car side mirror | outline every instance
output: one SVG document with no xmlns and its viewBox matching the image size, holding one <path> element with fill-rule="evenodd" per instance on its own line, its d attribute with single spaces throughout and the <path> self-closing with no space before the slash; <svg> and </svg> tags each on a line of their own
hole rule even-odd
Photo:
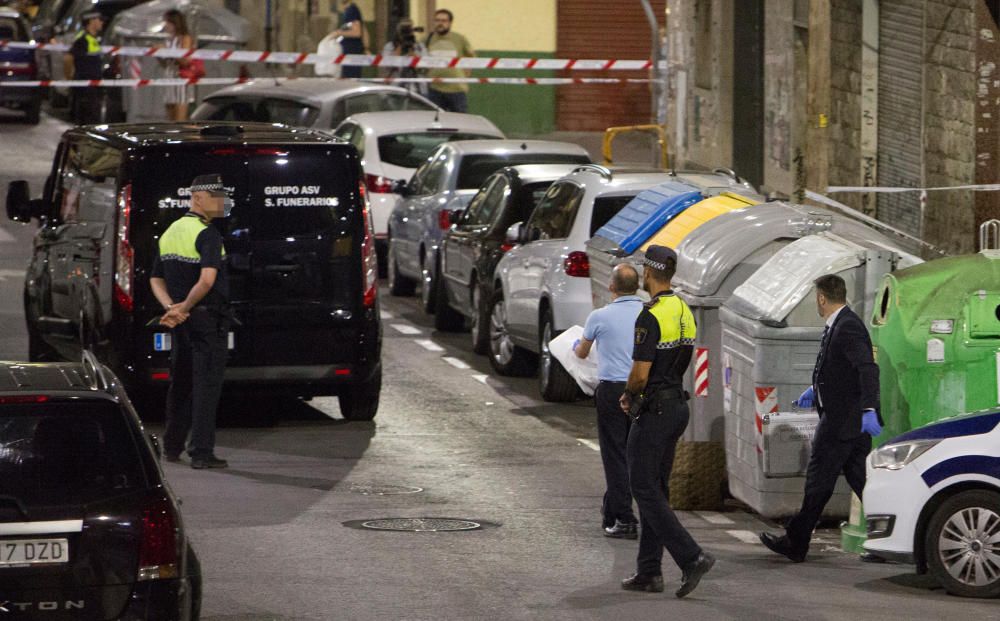
<svg viewBox="0 0 1000 621">
<path fill-rule="evenodd" d="M 521 241 L 521 236 L 523 228 L 523 222 L 517 222 L 509 227 L 506 232 L 505 237 L 506 242 L 512 244 L 519 244 Z"/>
<path fill-rule="evenodd" d="M 148 438 L 153 448 L 156 455 L 157 459 L 162 459 L 162 447 L 159 439 L 157 435 L 152 433 L 148 434 Z"/>
<path fill-rule="evenodd" d="M 406 180 L 399 179 L 393 182 L 391 188 L 391 192 L 403 196 L 407 196 L 409 192 Z"/>
<path fill-rule="evenodd" d="M 30 190 L 28 182 L 23 180 L 9 182 L 6 200 L 6 210 L 8 218 L 13 221 L 25 223 L 30 222 L 32 216 L 39 217 L 41 214 L 35 210 L 40 206 L 30 199 Z"/>
</svg>

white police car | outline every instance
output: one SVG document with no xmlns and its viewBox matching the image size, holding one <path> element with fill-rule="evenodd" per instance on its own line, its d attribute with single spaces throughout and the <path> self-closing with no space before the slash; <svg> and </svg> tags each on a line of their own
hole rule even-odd
<svg viewBox="0 0 1000 621">
<path fill-rule="evenodd" d="M 867 465 L 868 480 L 864 492 L 868 537 L 864 547 L 875 555 L 891 560 L 916 564 L 919 573 L 930 572 L 949 593 L 970 597 L 1000 597 L 1000 425 L 1000 411 L 977 413 L 946 419 L 900 435 L 871 453 Z"/>
</svg>

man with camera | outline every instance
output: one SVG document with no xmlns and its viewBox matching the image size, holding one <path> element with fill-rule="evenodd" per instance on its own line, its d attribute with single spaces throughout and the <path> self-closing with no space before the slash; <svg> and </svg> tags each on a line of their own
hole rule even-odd
<svg viewBox="0 0 1000 621">
<path fill-rule="evenodd" d="M 412 19 L 404 18 L 398 23 L 394 38 L 385 45 L 382 51 L 382 57 L 397 56 L 406 56 L 415 57 L 426 56 L 428 52 L 426 46 L 416 39 L 416 33 L 421 33 L 425 30 L 414 26 Z M 384 67 L 382 71 L 385 78 L 412 78 L 421 77 L 423 71 L 408 67 Z M 398 85 L 427 97 L 428 91 L 426 83 L 403 82 Z"/>
</svg>

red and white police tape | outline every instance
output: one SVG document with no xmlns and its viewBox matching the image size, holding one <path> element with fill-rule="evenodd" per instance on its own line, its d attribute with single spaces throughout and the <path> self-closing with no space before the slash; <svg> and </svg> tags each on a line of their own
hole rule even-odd
<svg viewBox="0 0 1000 621">
<path fill-rule="evenodd" d="M 709 350 L 706 348 L 696 348 L 695 359 L 696 364 L 695 369 L 695 396 L 700 397 L 709 397 Z"/>
<path fill-rule="evenodd" d="M 565 70 L 608 71 L 626 70 L 637 71 L 650 69 L 653 65 L 652 60 L 601 59 L 506 58 L 417 56 L 384 56 L 376 54 L 342 54 L 335 56 L 310 53 L 207 49 L 186 50 L 179 48 L 121 46 L 102 46 L 101 52 L 108 55 L 175 59 L 180 58 L 249 63 L 265 63 L 299 65 L 321 65 L 325 64 L 368 67 L 431 69 L 454 68 L 472 70 Z M 0 40 L 0 48 L 45 50 L 55 52 L 68 52 L 69 46 L 62 43 L 25 42 Z"/>
<path fill-rule="evenodd" d="M 61 87 L 79 88 L 84 87 L 117 87 L 124 88 L 161 87 L 191 85 L 230 85 L 256 81 L 280 83 L 291 81 L 327 80 L 331 78 L 315 78 L 227 77 L 207 78 L 112 79 L 90 80 L 58 80 L 0 81 L 0 88 Z M 367 82 L 393 84 L 418 83 L 451 83 L 555 86 L 573 84 L 606 84 L 649 83 L 649 79 L 597 78 L 374 78 L 361 80 Z"/>
</svg>

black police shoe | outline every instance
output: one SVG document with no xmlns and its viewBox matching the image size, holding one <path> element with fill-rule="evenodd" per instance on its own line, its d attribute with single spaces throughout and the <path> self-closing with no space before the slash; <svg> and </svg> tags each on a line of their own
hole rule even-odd
<svg viewBox="0 0 1000 621">
<path fill-rule="evenodd" d="M 772 551 L 786 557 L 794 563 L 800 563 L 804 561 L 806 556 L 806 552 L 794 549 L 787 536 L 778 536 L 771 533 L 763 532 L 759 534 L 760 541 Z"/>
<path fill-rule="evenodd" d="M 623 522 L 620 520 L 616 520 L 614 525 L 604 528 L 604 536 L 611 538 L 628 539 L 635 540 L 638 536 L 636 523 Z"/>
<path fill-rule="evenodd" d="M 706 552 L 698 555 L 698 559 L 682 572 L 681 587 L 675 592 L 676 598 L 682 598 L 691 593 L 698 585 L 703 576 L 711 569 L 715 562 L 715 558 Z"/>
<path fill-rule="evenodd" d="M 191 466 L 194 469 L 213 469 L 228 468 L 228 463 L 226 460 L 220 459 L 212 455 L 201 457 L 192 457 Z"/>
<path fill-rule="evenodd" d="M 622 581 L 621 585 L 624 590 L 650 592 L 658 593 L 663 592 L 664 588 L 662 575 L 645 575 L 637 573 L 632 576 Z"/>
</svg>

